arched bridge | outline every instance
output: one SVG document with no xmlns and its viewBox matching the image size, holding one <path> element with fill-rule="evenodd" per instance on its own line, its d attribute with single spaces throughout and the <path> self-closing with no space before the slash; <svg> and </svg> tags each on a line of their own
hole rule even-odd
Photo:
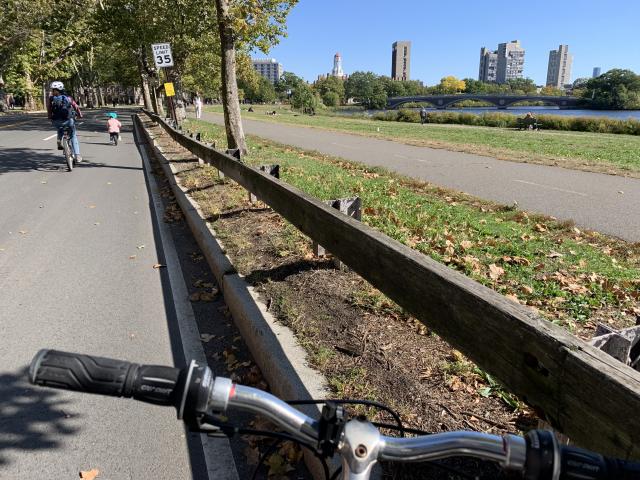
<svg viewBox="0 0 640 480">
<path fill-rule="evenodd" d="M 402 97 L 393 97 L 388 99 L 387 104 L 387 109 L 395 109 L 406 103 L 428 103 L 439 109 L 443 109 L 465 100 L 477 100 L 493 104 L 499 109 L 504 109 L 516 103 L 524 101 L 540 101 L 548 104 L 552 104 L 562 108 L 575 108 L 584 106 L 585 99 L 577 97 L 565 96 L 545 96 L 523 95 L 496 95 L 454 94 L 452 95 L 433 95 Z"/>
</svg>

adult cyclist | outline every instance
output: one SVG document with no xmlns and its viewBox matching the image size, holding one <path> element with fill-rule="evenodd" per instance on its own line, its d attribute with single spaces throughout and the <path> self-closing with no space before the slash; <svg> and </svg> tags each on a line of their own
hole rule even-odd
<svg viewBox="0 0 640 480">
<path fill-rule="evenodd" d="M 47 104 L 48 117 L 52 122 L 53 126 L 57 129 L 57 146 L 59 150 L 63 149 L 61 141 L 63 136 L 65 127 L 69 127 L 71 134 L 71 143 L 74 156 L 76 162 L 82 162 L 82 158 L 80 154 L 80 150 L 75 127 L 75 118 L 82 118 L 82 113 L 73 98 L 65 93 L 63 83 L 59 81 L 54 81 L 50 86 L 51 90 L 51 94 L 48 99 Z"/>
</svg>

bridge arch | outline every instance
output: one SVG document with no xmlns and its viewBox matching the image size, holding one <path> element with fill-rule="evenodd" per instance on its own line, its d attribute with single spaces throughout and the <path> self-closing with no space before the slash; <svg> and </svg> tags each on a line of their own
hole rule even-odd
<svg viewBox="0 0 640 480">
<path fill-rule="evenodd" d="M 387 108 L 392 109 L 396 109 L 405 104 L 410 103 L 427 103 L 439 109 L 444 109 L 459 102 L 467 100 L 476 100 L 486 102 L 495 106 L 499 109 L 504 109 L 517 103 L 525 101 L 539 101 L 562 108 L 569 108 L 582 106 L 585 101 L 579 98 L 567 96 L 501 95 L 465 94 L 459 94 L 457 95 L 432 95 L 405 97 L 393 97 L 388 99 Z"/>
</svg>

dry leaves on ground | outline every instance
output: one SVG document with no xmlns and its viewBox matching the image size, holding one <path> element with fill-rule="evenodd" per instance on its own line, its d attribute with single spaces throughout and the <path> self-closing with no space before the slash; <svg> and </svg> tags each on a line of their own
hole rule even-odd
<svg viewBox="0 0 640 480">
<path fill-rule="evenodd" d="M 490 264 L 489 267 L 489 277 L 494 280 L 496 280 L 500 278 L 505 273 L 504 269 L 500 267 L 495 264 Z"/>
<path fill-rule="evenodd" d="M 88 471 L 80 471 L 79 473 L 79 477 L 83 480 L 93 480 L 97 477 L 98 477 L 100 473 L 98 469 L 92 469 Z"/>
</svg>

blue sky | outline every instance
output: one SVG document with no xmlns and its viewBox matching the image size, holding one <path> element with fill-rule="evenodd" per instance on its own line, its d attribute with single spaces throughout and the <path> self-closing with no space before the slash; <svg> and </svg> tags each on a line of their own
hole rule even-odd
<svg viewBox="0 0 640 480">
<path fill-rule="evenodd" d="M 391 44 L 397 40 L 412 40 L 411 78 L 423 80 L 430 85 L 447 75 L 477 78 L 480 47 L 496 49 L 498 43 L 519 39 L 526 50 L 524 74 L 540 84 L 545 82 L 549 50 L 557 48 L 560 43 L 567 44 L 574 57 L 572 80 L 590 75 L 594 66 L 601 66 L 603 72 L 611 68 L 628 68 L 640 74 L 640 0 L 533 0 L 529 2 L 520 0 L 462 0 L 452 1 L 409 0 L 300 0 L 289 16 L 288 34 L 268 55 L 283 64 L 285 71 L 291 71 L 312 82 L 318 75 L 331 71 L 334 53 L 341 52 L 345 73 L 362 70 L 390 76 Z"/>
</svg>

